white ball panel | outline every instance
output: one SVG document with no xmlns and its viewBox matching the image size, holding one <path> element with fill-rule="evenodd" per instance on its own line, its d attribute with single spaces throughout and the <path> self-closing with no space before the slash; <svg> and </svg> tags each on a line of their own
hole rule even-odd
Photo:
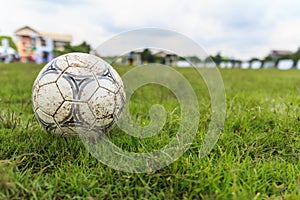
<svg viewBox="0 0 300 200">
<path fill-rule="evenodd" d="M 96 117 L 97 120 L 100 120 L 99 124 L 100 122 L 101 124 L 101 119 L 104 119 L 108 117 L 112 117 L 112 116 L 114 113 L 114 104 L 115 104 L 114 100 L 115 96 L 114 93 L 102 88 L 99 88 L 88 102 L 89 106 Z M 103 125 L 107 125 L 106 122 L 103 121 Z"/>
<path fill-rule="evenodd" d="M 101 64 L 103 64 L 106 62 L 104 61 L 99 57 L 94 55 L 89 54 L 87 57 L 87 60 L 90 60 L 88 61 L 92 64 L 87 67 L 93 71 L 96 71 L 95 68 L 96 70 L 98 65 L 100 68 L 100 64 L 99 62 L 101 62 Z M 104 69 L 104 65 L 102 65 L 102 69 L 103 67 Z"/>
<path fill-rule="evenodd" d="M 53 115 L 63 102 L 64 101 L 55 83 L 51 83 L 40 87 L 40 88 L 38 91 L 36 100 L 39 108 L 44 112 L 50 115 Z"/>
<path fill-rule="evenodd" d="M 44 112 L 40 109 L 37 109 L 35 113 L 38 117 L 39 118 L 43 121 L 49 124 L 54 124 L 55 122 L 52 116 L 49 115 Z"/>
<path fill-rule="evenodd" d="M 123 87 L 122 86 L 118 92 L 115 97 L 115 111 L 114 113 L 116 118 L 117 116 L 117 121 L 120 118 L 121 112 L 125 103 L 125 93 Z"/>
<path fill-rule="evenodd" d="M 54 120 L 55 119 L 57 123 L 61 122 L 65 120 L 70 116 L 72 108 L 72 103 L 70 102 L 64 102 L 62 105 L 57 111 L 54 116 Z"/>
<path fill-rule="evenodd" d="M 60 129 L 59 134 L 63 136 L 77 136 L 76 127 L 60 127 Z"/>
<path fill-rule="evenodd" d="M 114 119 L 113 117 L 105 117 L 107 118 L 97 119 L 95 125 L 96 126 L 104 127 L 110 124 Z"/>
<path fill-rule="evenodd" d="M 98 61 L 94 58 L 96 57 L 89 54 L 81 53 L 70 53 L 65 55 L 67 59 L 69 66 L 72 67 L 90 68 Z"/>
<path fill-rule="evenodd" d="M 52 66 L 53 62 L 52 60 L 51 62 L 47 63 L 42 69 L 39 73 L 36 79 L 37 80 L 39 80 L 43 75 L 47 70 L 48 72 L 48 69 Z"/>
<path fill-rule="evenodd" d="M 38 81 L 35 81 L 34 86 L 33 84 L 32 95 L 32 103 L 33 111 L 36 112 L 34 111 L 38 108 L 37 99 L 39 89 L 40 89 L 38 85 Z"/>
<path fill-rule="evenodd" d="M 58 78 L 59 76 L 59 74 L 51 73 L 47 73 L 49 74 L 46 74 L 39 79 L 39 84 L 40 86 L 51 83 L 55 82 Z"/>
<path fill-rule="evenodd" d="M 57 85 L 60 91 L 63 96 L 63 97 L 65 100 L 69 100 L 69 101 L 73 100 L 73 92 L 72 88 L 70 84 L 62 75 L 57 81 Z"/>
<path fill-rule="evenodd" d="M 121 78 L 117 72 L 116 72 L 114 68 L 111 67 L 111 71 L 114 77 L 117 84 L 121 86 L 123 86 L 123 83 Z"/>
<path fill-rule="evenodd" d="M 62 71 L 63 71 L 67 68 L 69 67 L 67 60 L 65 56 L 60 56 L 56 58 L 55 61 L 54 66 L 61 70 Z"/>
<path fill-rule="evenodd" d="M 95 80 L 92 81 L 88 83 L 83 87 L 81 88 L 80 95 L 80 101 L 88 101 L 91 97 L 96 91 L 99 86 L 97 81 Z"/>
<path fill-rule="evenodd" d="M 75 77 L 78 76 L 93 76 L 93 74 L 90 69 L 79 67 L 70 67 L 63 73 L 67 73 Z"/>
<path fill-rule="evenodd" d="M 100 79 L 98 79 L 99 84 L 101 88 L 104 88 L 114 93 L 115 93 L 117 89 L 117 85 L 112 81 L 110 79 L 102 78 Z"/>
<path fill-rule="evenodd" d="M 80 121 L 81 120 L 89 125 L 93 124 L 95 120 L 95 116 L 91 110 L 90 109 L 87 103 L 79 103 L 77 109 L 78 107 L 78 116 L 80 117 Z"/>
<path fill-rule="evenodd" d="M 97 63 L 94 64 L 91 68 L 96 75 L 103 75 L 107 68 L 108 67 L 106 62 L 105 61 L 101 59 L 101 60 L 99 59 Z"/>
</svg>

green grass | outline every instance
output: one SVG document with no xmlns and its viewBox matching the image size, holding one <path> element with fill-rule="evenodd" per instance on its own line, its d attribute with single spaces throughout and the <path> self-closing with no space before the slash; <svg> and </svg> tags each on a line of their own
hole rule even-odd
<svg viewBox="0 0 300 200">
<path fill-rule="evenodd" d="M 59 138 L 48 134 L 40 127 L 34 117 L 31 107 L 31 88 L 34 80 L 42 66 L 33 64 L 0 64 L 0 73 L 0 199 L 157 199 L 300 199 L 300 72 L 295 70 L 281 71 L 275 70 L 252 70 L 230 69 L 221 70 L 226 90 L 227 100 L 227 114 L 223 133 L 215 146 L 208 156 L 200 160 L 199 153 L 203 139 L 203 135 L 207 129 L 210 117 L 209 95 L 203 82 L 193 69 L 177 69 L 186 76 L 196 91 L 199 102 L 201 115 L 198 133 L 190 149 L 174 163 L 158 171 L 151 173 L 134 174 L 117 171 L 106 166 L 90 155 L 79 138 Z M 140 152 L 162 148 L 174 135 L 178 128 L 180 117 L 179 106 L 173 94 L 165 88 L 155 85 L 151 85 L 140 88 L 133 96 L 130 105 L 132 117 L 139 124 L 144 125 L 149 122 L 148 110 L 152 104 L 157 103 L 165 106 L 167 113 L 167 122 L 160 134 L 152 138 L 140 140 L 127 135 L 115 128 L 109 136 L 115 144 L 129 151 Z M 116 66 L 117 70 L 121 75 L 131 68 Z"/>
</svg>

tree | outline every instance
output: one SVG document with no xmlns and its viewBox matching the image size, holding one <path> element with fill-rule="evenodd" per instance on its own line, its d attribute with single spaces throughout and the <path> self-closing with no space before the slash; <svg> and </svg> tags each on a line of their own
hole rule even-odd
<svg viewBox="0 0 300 200">
<path fill-rule="evenodd" d="M 155 59 L 150 50 L 146 48 L 141 54 L 141 58 L 142 62 L 145 62 L 152 63 L 156 60 Z"/>
<path fill-rule="evenodd" d="M 269 55 L 267 56 L 262 60 L 265 61 L 275 61 L 273 57 Z"/>
<path fill-rule="evenodd" d="M 71 46 L 72 51 L 75 52 L 89 53 L 91 49 L 90 45 L 88 44 L 86 43 L 88 42 L 83 41 L 85 42 L 83 42 L 79 45 L 75 46 Z"/>
<path fill-rule="evenodd" d="M 216 56 L 212 57 L 213 61 L 215 62 L 217 66 L 219 66 L 222 60 L 221 54 L 219 51 Z"/>
<path fill-rule="evenodd" d="M 296 52 L 291 55 L 293 56 L 291 56 L 294 61 L 297 62 L 299 59 L 300 61 L 300 46 Z"/>
<path fill-rule="evenodd" d="M 7 39 L 9 43 L 9 46 L 15 50 L 17 51 L 17 48 L 15 44 L 10 36 L 0 36 L 0 45 L 3 45 L 1 43 L 2 39 Z"/>
<path fill-rule="evenodd" d="M 251 58 L 249 61 L 249 62 L 258 61 L 262 61 L 258 58 L 254 57 L 255 58 Z"/>
<path fill-rule="evenodd" d="M 201 59 L 197 56 L 190 56 L 185 58 L 187 59 L 187 60 L 193 63 L 200 63 L 201 61 Z"/>
<path fill-rule="evenodd" d="M 85 41 L 81 43 L 81 44 L 73 46 L 69 43 L 68 42 L 65 46 L 64 44 L 64 49 L 63 51 L 57 50 L 55 50 L 55 55 L 57 56 L 62 55 L 68 53 L 75 52 L 90 53 L 91 49 L 91 46 Z"/>
</svg>

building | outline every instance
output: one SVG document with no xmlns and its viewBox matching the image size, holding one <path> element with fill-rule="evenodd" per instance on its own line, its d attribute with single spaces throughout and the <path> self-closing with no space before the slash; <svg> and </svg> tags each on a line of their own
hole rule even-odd
<svg viewBox="0 0 300 200">
<path fill-rule="evenodd" d="M 175 66 L 178 60 L 178 56 L 175 54 L 162 51 L 160 51 L 156 53 L 155 52 L 154 56 L 162 58 L 162 64 L 171 65 L 173 66 L 174 64 Z"/>
<path fill-rule="evenodd" d="M 72 42 L 72 35 L 67 34 L 40 32 L 28 26 L 25 26 L 15 31 L 15 35 L 16 37 L 15 41 L 20 59 L 23 62 L 34 61 L 39 63 L 43 62 L 47 62 L 53 58 L 53 50 L 63 50 L 65 44 Z"/>
<path fill-rule="evenodd" d="M 282 57 L 285 56 L 293 54 L 293 52 L 288 50 L 272 50 L 269 54 L 270 57 L 274 59 L 277 59 Z"/>
</svg>

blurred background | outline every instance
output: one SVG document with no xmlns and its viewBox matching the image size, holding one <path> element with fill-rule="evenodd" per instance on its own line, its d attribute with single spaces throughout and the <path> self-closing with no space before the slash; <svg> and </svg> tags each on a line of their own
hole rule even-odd
<svg viewBox="0 0 300 200">
<path fill-rule="evenodd" d="M 241 1 L 229 0 L 195 1 L 189 0 L 184 2 L 177 0 L 126 1 L 116 0 L 112 1 L 92 0 L 51 0 L 41 1 L 31 0 L 25 1 L 14 0 L 1 2 L 0 23 L 0 53 L 1 61 L 6 62 L 18 61 L 25 62 L 47 62 L 56 56 L 73 51 L 90 52 L 104 41 L 121 32 L 146 27 L 164 28 L 176 31 L 185 35 L 204 47 L 216 64 L 223 68 L 239 67 L 244 68 L 268 68 L 277 67 L 281 69 L 300 68 L 298 61 L 300 57 L 300 11 L 300 2 L 295 0 L 279 1 L 264 0 L 266 1 Z M 191 65 L 183 60 L 167 52 L 161 52 L 144 49 L 136 52 L 132 52 L 117 61 L 121 64 L 139 64 L 145 62 L 157 62 L 186 67 Z M 193 61 L 202 66 L 204 61 L 199 61 L 192 53 L 188 55 Z M 110 55 L 99 55 L 102 56 L 115 56 L 112 51 Z"/>
</svg>

